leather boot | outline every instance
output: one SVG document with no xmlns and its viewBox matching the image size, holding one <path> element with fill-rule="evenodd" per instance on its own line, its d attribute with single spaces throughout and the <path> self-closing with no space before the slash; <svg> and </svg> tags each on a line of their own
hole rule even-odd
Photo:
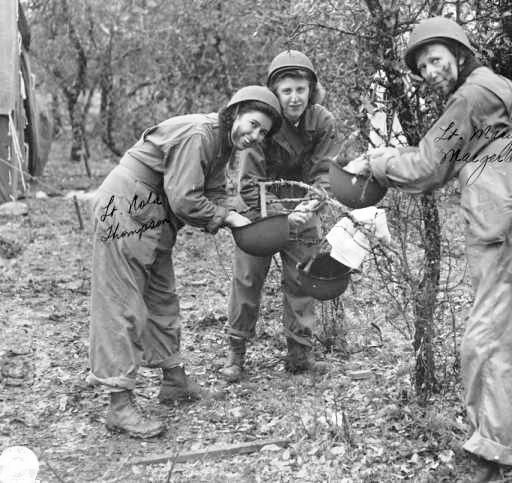
<svg viewBox="0 0 512 483">
<path fill-rule="evenodd" d="M 240 338 L 230 337 L 229 342 L 230 347 L 229 350 L 228 359 L 224 367 L 220 372 L 228 382 L 237 382 L 242 378 L 246 349 L 245 340 Z"/>
<path fill-rule="evenodd" d="M 287 344 L 288 352 L 285 361 L 285 369 L 292 373 L 312 372 L 318 374 L 324 374 L 328 372 L 329 367 L 327 363 L 315 361 L 312 352 L 311 346 L 301 344 L 292 338 L 287 338 Z"/>
<path fill-rule="evenodd" d="M 165 404 L 170 404 L 176 401 L 187 402 L 209 397 L 208 391 L 203 390 L 198 384 L 191 381 L 185 373 L 183 366 L 175 366 L 177 367 L 163 369 L 163 379 L 158 397 L 160 401 Z"/>
<path fill-rule="evenodd" d="M 160 434 L 165 430 L 165 426 L 163 422 L 143 415 L 139 407 L 136 405 L 133 392 L 128 390 L 117 392 L 111 392 L 110 401 L 110 406 L 107 414 L 106 423 L 106 427 L 112 431 L 125 432 L 130 436 L 140 438 L 148 438 L 156 436 Z"/>
</svg>

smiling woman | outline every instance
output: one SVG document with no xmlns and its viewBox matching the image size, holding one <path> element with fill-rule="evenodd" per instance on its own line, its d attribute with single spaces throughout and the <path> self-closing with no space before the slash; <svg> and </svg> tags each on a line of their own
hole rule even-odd
<svg viewBox="0 0 512 483">
<path fill-rule="evenodd" d="M 242 109 L 240 109 L 236 118 L 235 118 L 231 132 L 231 138 L 233 145 L 236 149 L 242 150 L 248 148 L 257 143 L 261 143 L 269 133 L 272 127 L 272 116 L 265 113 L 265 110 L 256 110 L 255 103 L 250 103 Z"/>
<path fill-rule="evenodd" d="M 178 298 L 175 290 L 172 251 L 178 230 L 186 223 L 212 233 L 225 226 L 236 227 L 248 224 L 250 220 L 229 208 L 225 188 L 225 167 L 233 151 L 245 149 L 258 143 L 279 129 L 281 118 L 279 101 L 270 90 L 261 86 L 248 86 L 236 92 L 226 106 L 217 114 L 194 114 L 170 118 L 146 130 L 136 144 L 128 150 L 97 191 L 93 200 L 94 232 L 91 301 L 90 348 L 90 383 L 103 385 L 110 393 L 110 405 L 106 420 L 109 429 L 127 432 L 131 436 L 146 438 L 163 433 L 164 425 L 160 420 L 146 418 L 139 410 L 133 399 L 137 371 L 143 360 L 148 366 L 162 368 L 163 374 L 159 400 L 163 403 L 199 398 L 205 393 L 185 375 L 180 354 L 180 331 Z"/>
</svg>

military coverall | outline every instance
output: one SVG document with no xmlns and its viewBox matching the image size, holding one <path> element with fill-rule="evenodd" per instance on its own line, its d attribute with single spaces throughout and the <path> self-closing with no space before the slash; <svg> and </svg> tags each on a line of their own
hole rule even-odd
<svg viewBox="0 0 512 483">
<path fill-rule="evenodd" d="M 468 319 L 462 344 L 462 372 L 465 389 L 465 404 L 474 432 L 464 446 L 466 450 L 488 460 L 507 465 L 512 465 L 512 122 L 512 82 L 485 67 L 478 67 L 471 72 L 464 82 L 448 100 L 445 111 L 421 141 L 417 149 L 395 155 L 391 152 L 369 157 L 372 173 L 383 185 L 396 187 L 414 193 L 425 192 L 442 185 L 458 175 L 461 191 L 461 204 L 466 230 L 468 262 L 475 291 L 475 299 Z"/>
<path fill-rule="evenodd" d="M 249 217 L 256 218 L 260 212 L 258 181 L 266 181 L 280 179 L 299 181 L 329 189 L 329 163 L 338 153 L 339 148 L 334 117 L 326 108 L 315 104 L 308 107 L 296 126 L 285 121 L 277 134 L 263 145 L 242 151 L 240 155 L 240 195 L 251 210 Z M 283 304 L 284 308 L 282 319 L 286 336 L 294 338 L 301 344 L 307 344 L 314 324 L 314 299 L 304 294 L 298 280 L 297 263 L 308 259 L 314 254 L 320 233 L 319 217 L 315 216 L 310 222 L 297 229 L 291 229 L 289 243 L 280 252 L 282 267 Z M 264 282 L 270 267 L 272 257 L 254 257 L 235 247 L 231 292 L 228 308 L 228 334 L 244 339 L 254 337 Z M 279 203 L 268 203 L 268 213 L 284 212 L 295 207 L 299 202 L 279 202 L 279 199 L 303 197 L 306 193 L 304 189 L 296 186 L 279 186 L 268 193 L 267 200 Z"/>
<path fill-rule="evenodd" d="M 89 382 L 107 385 L 112 389 L 134 390 L 136 372 L 142 361 L 153 367 L 171 368 L 180 364 L 180 330 L 178 298 L 175 292 L 175 282 L 172 260 L 172 250 L 178 230 L 186 223 L 213 233 L 223 225 L 229 209 L 218 204 L 225 202 L 225 166 L 228 161 L 220 156 L 220 138 L 217 114 L 195 114 L 171 118 L 145 131 L 139 141 L 125 153 L 118 166 L 114 168 L 101 185 L 93 199 L 94 229 L 91 304 L 90 349 L 90 369 Z"/>
</svg>

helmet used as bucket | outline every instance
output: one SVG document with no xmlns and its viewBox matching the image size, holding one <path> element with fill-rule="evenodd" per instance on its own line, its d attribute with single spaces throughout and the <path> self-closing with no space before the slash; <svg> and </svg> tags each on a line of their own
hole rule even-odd
<svg viewBox="0 0 512 483">
<path fill-rule="evenodd" d="M 254 85 L 250 85 L 242 88 L 235 92 L 226 106 L 228 108 L 247 101 L 258 101 L 268 105 L 274 113 L 274 118 L 272 126 L 271 133 L 275 133 L 279 130 L 282 123 L 282 110 L 278 99 L 270 89 L 264 86 Z"/>
<path fill-rule="evenodd" d="M 234 240 L 238 247 L 247 253 L 254 256 L 270 256 L 277 252 L 286 246 L 289 240 L 289 224 L 287 214 L 276 214 L 257 220 L 250 224 L 244 226 L 231 228 Z"/>
<path fill-rule="evenodd" d="M 454 41 L 461 45 L 473 53 L 475 52 L 464 29 L 457 22 L 445 17 L 438 16 L 425 19 L 416 25 L 411 33 L 407 47 L 404 54 L 404 60 L 406 64 L 413 73 L 418 74 L 416 64 L 416 53 L 419 48 L 429 43 L 437 41 L 443 43 L 447 41 Z"/>
<path fill-rule="evenodd" d="M 344 293 L 350 280 L 350 273 L 351 269 L 332 258 L 328 253 L 320 253 L 311 260 L 299 263 L 297 266 L 299 283 L 306 294 L 318 300 L 329 300 L 337 297 Z"/>
<path fill-rule="evenodd" d="M 336 199 L 346 206 L 353 208 L 362 208 L 374 205 L 384 197 L 387 191 L 387 188 L 379 184 L 374 178 L 350 173 L 335 163 L 331 163 L 329 172 L 330 184 L 332 192 Z"/>
</svg>

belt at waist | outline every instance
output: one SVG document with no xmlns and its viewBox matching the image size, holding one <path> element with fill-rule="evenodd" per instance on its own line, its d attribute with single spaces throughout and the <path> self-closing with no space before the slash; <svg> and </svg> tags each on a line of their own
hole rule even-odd
<svg viewBox="0 0 512 483">
<path fill-rule="evenodd" d="M 127 169 L 135 175 L 138 180 L 146 183 L 158 188 L 162 189 L 163 178 L 163 174 L 156 171 L 151 168 L 133 157 L 129 155 L 124 155 L 119 164 Z"/>
</svg>

